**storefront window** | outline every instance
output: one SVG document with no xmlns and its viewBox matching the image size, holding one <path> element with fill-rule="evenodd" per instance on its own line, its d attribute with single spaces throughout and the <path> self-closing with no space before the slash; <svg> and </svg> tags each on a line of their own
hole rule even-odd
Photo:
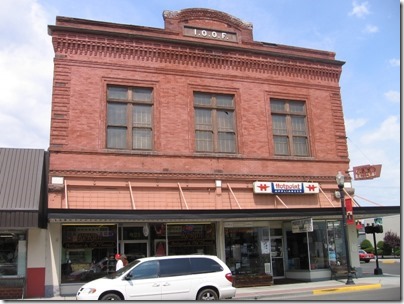
<svg viewBox="0 0 404 304">
<path fill-rule="evenodd" d="M 336 264 L 342 264 L 346 263 L 345 245 L 343 238 L 342 226 L 340 221 L 328 221 L 327 224 L 328 249 L 329 257 L 329 265 Z"/>
<path fill-rule="evenodd" d="M 272 270 L 269 269 L 270 261 L 271 244 L 269 238 L 269 229 L 267 228 L 248 227 L 244 228 L 225 228 L 225 243 L 226 263 L 234 274 L 259 274 L 268 273 Z"/>
<path fill-rule="evenodd" d="M 312 270 L 329 268 L 330 264 L 341 262 L 341 259 L 345 259 L 343 242 L 341 232 L 341 226 L 339 221 L 313 221 L 313 231 L 311 232 L 292 233 L 292 231 L 287 231 L 288 270 Z"/>
<path fill-rule="evenodd" d="M 97 278 L 102 277 L 111 272 L 115 271 L 115 263 L 114 255 L 116 251 L 117 231 L 116 225 L 63 225 L 62 228 L 62 283 L 85 282 L 93 280 Z"/>
<path fill-rule="evenodd" d="M 166 237 L 167 225 L 162 223 L 153 223 L 151 224 L 150 225 L 150 241 L 152 245 L 151 251 L 151 255 L 154 256 L 164 256 L 168 254 L 167 251 Z"/>
<path fill-rule="evenodd" d="M 158 239 L 155 243 L 155 251 L 156 255 L 160 255 L 159 253 L 164 251 L 163 248 L 168 251 L 166 254 L 170 255 L 193 254 L 197 253 L 202 254 L 216 255 L 216 231 L 214 222 L 207 224 L 172 224 L 167 225 L 167 233 L 168 249 L 164 248 L 164 239 Z"/>
<path fill-rule="evenodd" d="M 26 266 L 26 248 L 25 233 L 0 233 L 0 276 L 25 276 Z"/>
<path fill-rule="evenodd" d="M 308 244 L 310 256 L 310 270 L 319 269 L 324 269 L 329 267 L 329 261 L 327 241 L 327 236 L 326 221 L 313 221 L 313 232 L 308 232 L 308 238 L 309 244 Z"/>
</svg>

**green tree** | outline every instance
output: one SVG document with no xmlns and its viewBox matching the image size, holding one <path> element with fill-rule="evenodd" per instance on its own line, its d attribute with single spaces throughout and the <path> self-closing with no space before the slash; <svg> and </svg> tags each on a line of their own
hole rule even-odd
<svg viewBox="0 0 404 304">
<path fill-rule="evenodd" d="M 385 243 L 383 241 L 379 241 L 376 246 L 377 248 L 377 253 L 378 255 L 382 255 L 382 258 L 384 258 L 384 255 L 388 253 L 385 253 Z"/>
<path fill-rule="evenodd" d="M 383 255 L 391 255 L 392 253 L 392 249 L 388 244 L 383 241 L 379 241 L 382 242 L 383 242 Z"/>
<path fill-rule="evenodd" d="M 374 251 L 374 249 L 370 241 L 366 239 L 362 241 L 360 245 L 361 249 L 365 250 L 366 252 L 370 253 Z"/>
</svg>

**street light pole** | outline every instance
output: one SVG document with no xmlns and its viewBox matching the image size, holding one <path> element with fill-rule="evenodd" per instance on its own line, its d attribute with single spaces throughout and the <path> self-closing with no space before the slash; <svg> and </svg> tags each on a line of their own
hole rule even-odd
<svg viewBox="0 0 404 304">
<path fill-rule="evenodd" d="M 343 189 L 344 187 L 344 175 L 339 171 L 336 177 L 336 181 L 339 189 L 341 205 L 342 217 L 342 227 L 343 235 L 345 246 L 346 253 L 347 271 L 347 280 L 346 285 L 350 285 L 355 284 L 352 277 L 351 268 L 350 254 L 349 250 L 348 241 L 347 234 L 348 236 L 347 229 L 346 217 L 345 202 L 345 197 Z"/>
</svg>

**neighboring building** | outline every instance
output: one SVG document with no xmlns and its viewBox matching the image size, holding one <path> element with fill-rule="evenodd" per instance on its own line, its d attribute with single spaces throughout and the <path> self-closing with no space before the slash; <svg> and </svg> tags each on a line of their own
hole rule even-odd
<svg viewBox="0 0 404 304">
<path fill-rule="evenodd" d="M 401 225 L 401 215 L 399 214 L 398 214 L 390 216 L 386 216 L 382 218 L 383 233 L 377 233 L 375 234 L 376 240 L 376 245 L 379 241 L 383 241 L 385 236 L 386 232 L 391 232 L 395 233 L 399 237 L 400 237 Z M 365 234 L 364 230 L 363 228 L 363 232 L 360 234 L 364 236 L 358 240 L 359 244 L 365 239 L 368 239 L 374 246 L 374 243 L 373 234 Z M 361 221 L 363 222 L 363 226 L 375 224 L 375 218 L 368 218 Z"/>
<path fill-rule="evenodd" d="M 207 9 L 186 9 L 164 12 L 165 29 L 60 17 L 49 28 L 55 51 L 50 143 L 49 200 L 49 242 L 46 254 L 53 259 L 47 268 L 46 294 L 70 294 L 76 292 L 82 283 L 108 271 L 108 257 L 119 251 L 132 259 L 143 256 L 201 253 L 217 255 L 226 262 L 236 275 L 268 273 L 275 279 L 285 277 L 306 280 L 330 279 L 329 264 L 345 257 L 340 220 L 340 200 L 335 197 L 337 172 L 350 170 L 339 83 L 343 62 L 335 59 L 335 53 L 255 41 L 251 25 L 225 13 Z M 398 212 L 397 208 L 354 208 L 356 218 Z M 356 248 L 356 230 L 354 225 L 349 225 L 350 244 Z M 354 253 L 351 265 L 359 267 L 358 255 Z"/>
<path fill-rule="evenodd" d="M 46 151 L 38 149 L 24 149 L 0 148 L 0 299 L 12 299 L 26 297 L 43 297 L 45 293 L 45 260 L 46 228 L 47 221 L 45 209 L 47 202 L 47 179 Z"/>
</svg>

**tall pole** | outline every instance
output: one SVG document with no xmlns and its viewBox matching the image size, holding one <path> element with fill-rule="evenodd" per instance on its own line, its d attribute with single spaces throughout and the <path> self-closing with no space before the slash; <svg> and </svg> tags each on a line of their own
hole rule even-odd
<svg viewBox="0 0 404 304">
<path fill-rule="evenodd" d="M 376 241 L 375 231 L 373 229 L 373 238 L 375 251 L 376 267 L 374 270 L 374 275 L 382 275 L 383 273 L 381 268 L 379 268 L 378 255 L 378 253 Z"/>
<path fill-rule="evenodd" d="M 347 230 L 346 216 L 345 203 L 345 197 L 343 189 L 344 187 L 344 177 L 341 172 L 338 172 L 337 176 L 336 178 L 339 190 L 341 203 L 342 219 L 342 228 L 346 254 L 347 270 L 347 278 L 346 285 L 350 285 L 355 284 L 352 277 L 350 256 L 349 247 L 347 235 L 348 235 Z"/>
</svg>

